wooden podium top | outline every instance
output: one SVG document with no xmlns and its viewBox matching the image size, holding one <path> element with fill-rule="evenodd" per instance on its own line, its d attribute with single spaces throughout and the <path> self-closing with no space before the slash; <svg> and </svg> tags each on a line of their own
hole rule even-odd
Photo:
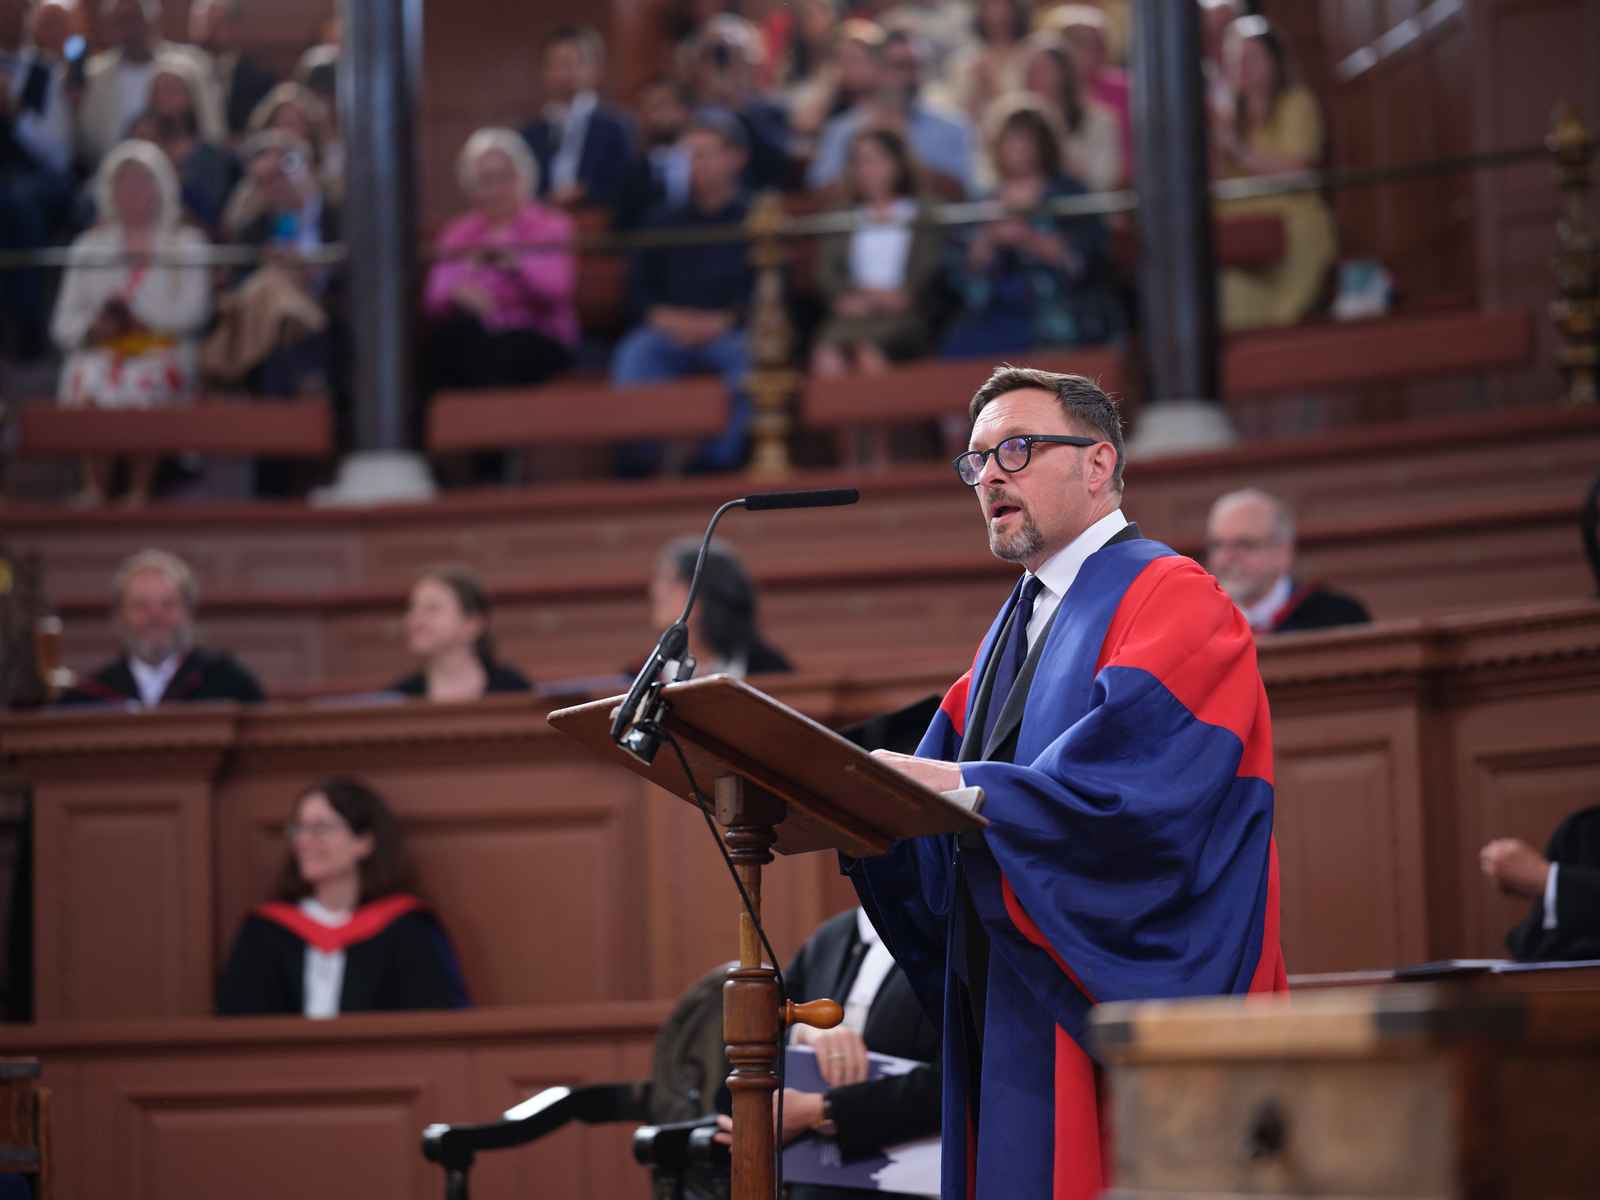
<svg viewBox="0 0 1600 1200">
<path fill-rule="evenodd" d="M 983 828 L 985 819 L 879 762 L 835 732 L 738 679 L 717 675 L 668 686 L 662 693 L 670 703 L 663 727 L 680 741 L 697 785 L 710 797 L 719 778 L 738 776 L 785 803 L 785 817 L 776 827 L 776 851 L 789 855 L 833 848 L 861 858 L 881 854 L 898 838 Z M 611 742 L 610 721 L 623 697 L 613 697 L 551 712 L 550 725 L 586 744 L 603 757 L 693 804 L 696 800 L 676 753 L 665 742 L 649 766 Z"/>
</svg>

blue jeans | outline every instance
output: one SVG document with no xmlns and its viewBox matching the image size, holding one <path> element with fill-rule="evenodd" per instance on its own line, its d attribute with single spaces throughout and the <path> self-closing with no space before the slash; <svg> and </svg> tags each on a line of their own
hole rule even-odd
<svg viewBox="0 0 1600 1200">
<path fill-rule="evenodd" d="M 701 346 L 683 346 L 647 324 L 630 332 L 617 347 L 612 360 L 611 376 L 614 386 L 668 382 L 694 374 L 719 374 L 729 391 L 729 419 L 724 432 L 701 443 L 690 469 L 698 470 L 732 470 L 743 464 L 751 413 L 751 398 L 744 385 L 750 365 L 745 331 L 734 329 Z M 660 461 L 660 446 L 654 443 L 638 443 L 624 448 L 619 458 L 619 468 L 626 475 L 650 474 Z"/>
</svg>

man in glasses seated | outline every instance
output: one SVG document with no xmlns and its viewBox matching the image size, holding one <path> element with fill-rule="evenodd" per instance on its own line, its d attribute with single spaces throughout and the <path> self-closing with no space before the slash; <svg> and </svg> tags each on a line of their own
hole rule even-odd
<svg viewBox="0 0 1600 1200">
<path fill-rule="evenodd" d="M 881 760 L 934 789 L 981 788 L 982 832 L 906 839 L 879 858 L 844 861 L 864 906 L 931 1017 L 943 1020 L 943 1127 L 969 1133 L 943 1139 L 943 1194 L 1014 1195 L 1092 1196 L 1106 1186 L 1099 1085 L 1085 1037 L 1088 1012 L 1096 1002 L 1286 990 L 1279 940 L 1271 728 L 1252 632 L 1240 612 L 1200 565 L 1141 535 L 1122 513 L 1124 452 L 1120 413 L 1112 399 L 1083 377 L 1002 366 L 973 395 L 969 451 L 955 459 L 960 481 L 974 490 L 993 554 L 1024 569 L 980 647 L 973 669 L 949 691 L 914 757 L 879 750 Z"/>
<path fill-rule="evenodd" d="M 1359 600 L 1314 583 L 1297 581 L 1292 574 L 1295 552 L 1295 521 L 1286 503 L 1260 489 L 1250 488 L 1225 494 L 1214 503 L 1207 522 L 1206 564 L 1256 632 L 1293 632 L 1369 622 L 1371 617 Z"/>
</svg>

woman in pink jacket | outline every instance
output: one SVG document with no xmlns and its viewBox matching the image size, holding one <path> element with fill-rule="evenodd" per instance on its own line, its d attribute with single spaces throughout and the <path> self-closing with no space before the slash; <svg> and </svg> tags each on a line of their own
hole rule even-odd
<svg viewBox="0 0 1600 1200">
<path fill-rule="evenodd" d="M 435 388 L 475 388 L 521 386 L 543 382 L 571 365 L 579 334 L 575 303 L 576 269 L 572 248 L 573 224 L 567 215 L 534 202 L 538 167 L 520 136 L 507 128 L 483 128 L 469 137 L 458 159 L 458 178 L 473 207 L 449 223 L 441 233 L 424 294 L 424 310 L 430 324 L 431 377 Z"/>
</svg>

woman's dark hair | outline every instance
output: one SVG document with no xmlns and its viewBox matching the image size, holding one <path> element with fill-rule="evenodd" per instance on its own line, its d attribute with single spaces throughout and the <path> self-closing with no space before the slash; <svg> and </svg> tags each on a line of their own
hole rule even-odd
<svg viewBox="0 0 1600 1200">
<path fill-rule="evenodd" d="M 414 876 L 398 825 L 392 812 L 379 794 L 363 781 L 350 777 L 336 776 L 323 779 L 305 790 L 296 800 L 291 813 L 291 820 L 297 820 L 307 798 L 320 793 L 357 836 L 372 836 L 373 849 L 359 864 L 360 893 L 358 903 L 366 903 L 392 894 L 414 890 Z M 285 859 L 276 890 L 277 899 L 295 903 L 311 894 L 314 889 L 301 874 L 296 856 L 291 848 Z"/>
<path fill-rule="evenodd" d="M 855 146 L 863 142 L 875 142 L 896 163 L 892 191 L 895 197 L 913 197 L 918 191 L 917 171 L 905 139 L 892 129 L 868 127 L 861 130 L 854 136 L 847 161 L 852 169 L 847 172 L 847 188 L 851 203 L 860 205 L 864 201 L 853 172 Z"/>
<path fill-rule="evenodd" d="M 1263 16 L 1247 16 L 1234 21 L 1231 27 L 1244 42 L 1257 41 L 1267 52 L 1272 63 L 1273 77 L 1271 92 L 1271 108 L 1275 108 L 1294 83 L 1294 71 L 1287 47 L 1280 34 Z M 1237 100 L 1235 114 L 1235 131 L 1241 139 L 1249 137 L 1248 116 L 1245 97 L 1241 94 Z"/>
<path fill-rule="evenodd" d="M 1019 131 L 1032 138 L 1035 144 L 1040 172 L 1048 179 L 1057 179 L 1063 172 L 1062 150 L 1058 132 L 1049 115 L 1036 103 L 1019 103 L 1003 115 L 995 128 L 991 148 L 992 157 L 998 169 L 1000 158 L 1000 147 L 1005 138 L 1013 132 Z"/>
<path fill-rule="evenodd" d="M 464 616 L 482 618 L 485 628 L 474 642 L 474 652 L 486 667 L 495 661 L 495 646 L 490 630 L 491 604 L 488 593 L 480 577 L 470 568 L 460 565 L 444 565 L 424 571 L 418 581 L 431 580 L 441 584 L 453 593 Z"/>
<path fill-rule="evenodd" d="M 1032 57 L 1047 57 L 1055 65 L 1061 80 L 1058 94 L 1049 98 L 1056 106 L 1068 132 L 1077 133 L 1084 119 L 1085 110 L 1081 95 L 1076 66 L 1066 45 L 1059 35 L 1042 30 L 1029 39 Z"/>
<path fill-rule="evenodd" d="M 1032 7 L 1029 0 L 1010 0 L 1011 18 L 1011 39 L 1018 42 L 1027 36 L 1032 22 Z M 987 43 L 988 39 L 982 20 L 982 0 L 978 0 L 973 6 L 973 21 L 972 28 L 974 36 L 980 41 Z"/>
<path fill-rule="evenodd" d="M 731 547 L 714 540 L 707 553 L 692 623 L 700 639 L 725 661 L 747 656 L 758 640 L 756 592 L 752 580 Z M 669 544 L 663 553 L 663 561 L 670 564 L 677 577 L 687 585 L 693 577 L 700 539 L 688 536 Z"/>
</svg>

